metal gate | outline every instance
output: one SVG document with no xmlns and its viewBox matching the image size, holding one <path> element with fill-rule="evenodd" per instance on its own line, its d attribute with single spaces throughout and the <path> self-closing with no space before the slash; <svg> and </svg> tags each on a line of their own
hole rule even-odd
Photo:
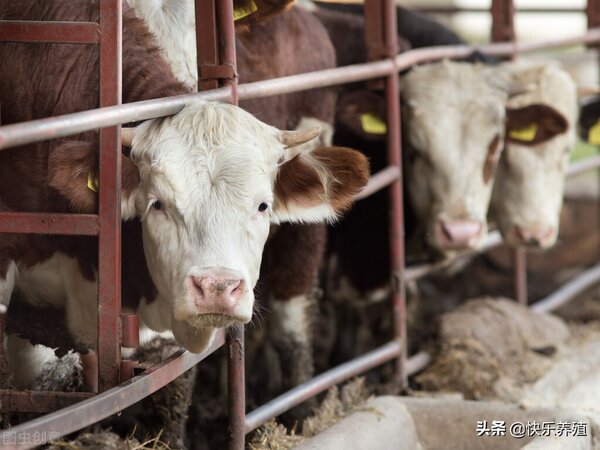
<svg viewBox="0 0 600 450">
<path fill-rule="evenodd" d="M 398 72 L 415 64 L 446 58 L 463 58 L 475 49 L 485 54 L 506 57 L 552 47 L 600 42 L 600 0 L 588 0 L 587 10 L 589 31 L 583 36 L 534 44 L 515 44 L 513 23 L 514 7 L 512 0 L 493 0 L 491 10 L 493 18 L 492 37 L 497 43 L 478 47 L 462 46 L 434 47 L 415 50 L 398 55 L 395 7 L 393 0 L 365 0 L 366 40 L 370 62 L 366 63 L 245 84 L 237 85 L 232 0 L 196 0 L 197 47 L 200 89 L 211 89 L 200 93 L 121 105 L 121 0 L 100 0 L 100 23 L 68 23 L 0 21 L 0 41 L 93 44 L 100 46 L 100 109 L 0 127 L 0 151 L 23 144 L 67 136 L 101 127 L 99 215 L 0 213 L 0 233 L 25 233 L 99 236 L 99 331 L 98 354 L 87 361 L 98 382 L 98 394 L 0 390 L 0 411 L 45 412 L 59 410 L 3 432 L 4 448 L 28 448 L 68 434 L 116 413 L 156 391 L 227 343 L 229 355 L 229 442 L 232 449 L 244 449 L 245 435 L 269 420 L 332 386 L 387 362 L 395 360 L 395 374 L 400 384 L 405 386 L 409 375 L 423 368 L 431 360 L 427 353 L 406 356 L 406 312 L 404 284 L 440 269 L 439 263 L 405 268 L 400 121 Z M 387 187 L 391 194 L 391 252 L 393 291 L 391 307 L 394 318 L 394 334 L 387 344 L 323 373 L 249 413 L 245 412 L 244 369 L 244 336 L 242 327 L 234 327 L 229 333 L 219 332 L 212 346 L 202 354 L 194 355 L 181 350 L 162 362 L 149 368 L 138 367 L 137 361 L 120 361 L 120 346 L 131 347 L 137 345 L 137 317 L 120 314 L 120 135 L 120 124 L 175 114 L 192 98 L 228 101 L 236 104 L 238 100 L 276 95 L 364 80 L 385 79 L 388 128 L 388 167 L 372 176 L 366 188 L 357 196 L 358 200 Z M 600 279 L 599 264 L 536 305 L 532 309 L 543 311 L 554 309 Z M 519 302 L 527 304 L 526 253 L 522 248 L 515 251 L 515 292 Z M 600 155 L 571 166 L 569 176 L 600 167 Z M 497 233 L 491 233 L 481 251 L 485 251 L 502 243 Z M 44 442 L 36 442 L 20 438 L 35 434 Z M 0 339 L 3 333 L 3 317 L 0 313 Z"/>
</svg>

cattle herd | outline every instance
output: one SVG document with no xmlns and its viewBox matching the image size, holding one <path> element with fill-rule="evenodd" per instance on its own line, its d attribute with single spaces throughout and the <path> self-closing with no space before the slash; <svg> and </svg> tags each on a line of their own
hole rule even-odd
<svg viewBox="0 0 600 450">
<path fill-rule="evenodd" d="M 175 116 L 135 124 L 123 130 L 122 177 L 122 297 L 123 307 L 140 315 L 142 346 L 158 333 L 195 353 L 208 348 L 218 328 L 249 322 L 257 309 L 265 309 L 265 345 L 271 345 L 280 362 L 281 380 L 272 396 L 313 376 L 312 324 L 314 320 L 314 288 L 324 265 L 363 299 L 389 294 L 388 195 L 384 190 L 350 207 L 354 196 L 366 185 L 369 174 L 386 167 L 385 95 L 370 85 L 357 83 L 336 89 L 328 88 L 241 102 L 240 107 L 194 100 Z M 554 62 L 501 62 L 475 53 L 464 61 L 443 61 L 418 66 L 400 75 L 407 249 L 409 261 L 440 259 L 482 246 L 492 222 L 510 246 L 526 245 L 546 249 L 556 242 L 568 159 L 575 144 L 578 115 L 577 87 L 566 71 Z M 252 13 L 236 20 L 237 69 L 242 83 L 365 62 L 364 20 L 359 6 L 284 0 L 254 0 Z M 64 323 L 60 330 L 80 353 L 93 352 L 97 343 L 97 243 L 95 238 L 5 234 L 0 236 L 0 304 L 8 305 L 14 297 L 41 310 L 47 306 L 62 311 Z M 96 46 L 0 42 L 0 99 L 2 125 L 97 108 L 99 55 Z M 194 0 L 125 0 L 123 23 L 123 99 L 125 103 L 194 92 L 197 82 Z M 98 132 L 87 133 L 28 145 L 0 152 L 0 211 L 97 213 L 99 189 L 91 182 L 98 174 Z M 27 330 L 16 328 L 4 341 L 14 387 L 30 388 L 49 366 L 60 363 L 52 343 L 28 339 Z M 98 0 L 0 0 L 0 20 L 98 21 Z M 431 19 L 404 8 L 396 8 L 401 49 L 464 43 L 456 34 Z M 39 314 L 15 321 L 43 324 L 49 316 Z M 233 3 L 247 13 L 247 0 Z"/>
</svg>

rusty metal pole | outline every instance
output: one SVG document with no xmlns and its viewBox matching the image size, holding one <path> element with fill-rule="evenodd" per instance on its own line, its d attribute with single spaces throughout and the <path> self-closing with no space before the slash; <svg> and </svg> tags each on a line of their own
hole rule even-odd
<svg viewBox="0 0 600 450">
<path fill-rule="evenodd" d="M 492 20 L 491 38 L 493 42 L 510 42 L 515 40 L 514 23 L 514 14 L 515 10 L 513 0 L 492 0 L 491 8 Z"/>
<path fill-rule="evenodd" d="M 509 42 L 515 40 L 514 21 L 514 17 L 515 9 L 513 0 L 492 0 L 491 10 L 492 18 L 492 28 L 491 37 L 493 42 Z M 515 298 L 519 304 L 527 305 L 527 256 L 525 247 L 520 247 L 513 250 L 512 254 L 514 274 L 514 280 Z M 511 58 L 514 58 L 514 53 Z"/>
<path fill-rule="evenodd" d="M 228 433 L 229 437 L 228 448 L 232 450 L 243 450 L 245 446 L 245 387 L 244 330 L 243 325 L 233 325 L 228 331 L 227 341 L 228 359 Z M 231 91 L 230 103 L 238 105 L 235 35 L 233 8 L 233 0 L 217 0 L 216 4 L 217 34 L 218 42 L 219 64 L 214 76 L 219 78 L 220 85 L 230 87 Z"/>
<path fill-rule="evenodd" d="M 392 287 L 392 309 L 394 329 L 394 336 L 401 346 L 402 350 L 396 361 L 396 378 L 401 388 L 407 387 L 406 357 L 406 309 L 405 288 L 403 280 L 405 265 L 404 242 L 404 224 L 402 176 L 389 186 L 391 207 L 390 214 L 390 252 Z M 384 58 L 394 58 L 399 51 L 395 4 L 393 0 L 366 0 L 365 5 L 365 37 L 369 60 L 374 60 Z M 385 78 L 386 110 L 388 129 L 387 148 L 389 165 L 396 168 L 402 174 L 401 124 L 400 111 L 400 98 L 398 74 L 395 72 Z"/>
<path fill-rule="evenodd" d="M 99 278 L 98 365 L 98 389 L 104 391 L 118 384 L 120 365 L 119 318 L 121 303 L 121 161 L 120 126 L 100 129 L 99 218 Z M 122 70 L 121 62 L 122 50 L 122 0 L 104 0 L 99 3 L 99 22 L 101 35 L 100 46 L 100 107 L 121 104 Z"/>
</svg>

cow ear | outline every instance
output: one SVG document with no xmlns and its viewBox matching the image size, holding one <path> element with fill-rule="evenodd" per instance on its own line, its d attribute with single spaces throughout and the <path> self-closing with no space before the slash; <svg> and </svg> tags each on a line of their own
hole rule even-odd
<svg viewBox="0 0 600 450">
<path fill-rule="evenodd" d="M 98 169 L 97 146 L 95 142 L 89 141 L 66 141 L 51 151 L 48 162 L 48 169 L 49 185 L 68 201 L 70 207 L 73 212 L 95 214 L 98 210 Z M 138 169 L 128 157 L 122 154 L 122 215 L 125 220 L 135 216 L 134 201 L 134 192 L 140 181 Z"/>
<path fill-rule="evenodd" d="M 283 222 L 315 222 L 335 220 L 339 214 L 349 208 L 355 195 L 367 184 L 369 176 L 369 165 L 367 159 L 362 153 L 348 148 L 338 147 L 322 147 L 312 150 L 306 150 L 280 165 L 275 184 L 275 196 L 273 208 L 273 219 L 276 223 Z"/>
<path fill-rule="evenodd" d="M 48 168 L 49 186 L 57 190 L 69 203 L 70 208 L 76 213 L 97 213 L 98 206 L 97 199 L 97 181 L 98 168 L 96 146 L 94 142 L 84 141 L 66 141 L 50 151 L 48 162 Z"/>
<path fill-rule="evenodd" d="M 579 134 L 582 140 L 593 145 L 600 145 L 600 96 L 597 96 L 583 101 L 580 108 L 579 121 Z"/>
<path fill-rule="evenodd" d="M 336 130 L 343 134 L 359 135 L 360 138 L 372 141 L 377 141 L 382 140 L 387 133 L 387 128 L 385 120 L 386 109 L 385 100 L 381 95 L 367 90 L 361 90 L 341 95 L 336 110 Z"/>
<path fill-rule="evenodd" d="M 533 146 L 547 141 L 558 135 L 567 131 L 569 125 L 567 119 L 557 110 L 545 104 L 534 104 L 519 108 L 507 108 L 506 131 L 506 137 L 507 141 L 522 145 Z"/>
<path fill-rule="evenodd" d="M 294 0 L 234 0 L 234 9 L 233 14 L 236 27 L 237 26 L 249 25 L 255 23 L 261 22 L 285 10 L 293 4 Z"/>
</svg>

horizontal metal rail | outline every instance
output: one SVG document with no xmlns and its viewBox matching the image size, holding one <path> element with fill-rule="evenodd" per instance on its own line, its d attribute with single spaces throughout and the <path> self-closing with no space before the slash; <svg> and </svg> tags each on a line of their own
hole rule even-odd
<svg viewBox="0 0 600 450">
<path fill-rule="evenodd" d="M 569 167 L 567 171 L 567 177 L 574 177 L 591 170 L 600 168 L 600 155 L 586 158 L 582 160 L 572 163 Z"/>
<path fill-rule="evenodd" d="M 401 353 L 402 347 L 400 343 L 393 341 L 329 370 L 277 397 L 246 415 L 246 433 L 251 432 L 269 420 L 296 406 L 331 387 L 398 357 Z"/>
<path fill-rule="evenodd" d="M 92 22 L 73 22 L 57 21 L 53 22 L 35 21 L 22 21 L 0 20 L 0 41 L 7 42 L 55 43 L 76 44 L 99 44 L 100 32 L 99 24 Z"/>
<path fill-rule="evenodd" d="M 272 418 L 277 416 L 298 405 L 318 394 L 328 389 L 398 357 L 402 351 L 402 347 L 398 342 L 392 341 L 347 362 L 339 365 L 329 370 L 277 397 L 246 415 L 246 433 L 249 433 L 262 425 Z M 420 352 L 407 359 L 406 365 L 407 375 L 411 375 L 421 370 L 428 365 L 431 359 L 430 355 L 425 352 Z"/>
<path fill-rule="evenodd" d="M 445 14 L 468 13 L 485 13 L 490 14 L 490 9 L 483 7 L 466 7 L 450 6 L 420 5 L 417 10 L 420 12 L 435 14 Z M 565 8 L 555 7 L 553 8 L 517 7 L 515 9 L 515 13 L 523 13 L 527 14 L 532 13 L 550 13 L 554 14 L 563 13 L 579 13 L 583 14 L 586 12 L 584 8 Z"/>
<path fill-rule="evenodd" d="M 424 277 L 430 274 L 449 266 L 458 260 L 463 258 L 472 257 L 473 255 L 483 253 L 502 244 L 502 238 L 499 232 L 495 230 L 489 233 L 486 237 L 481 247 L 476 250 L 459 253 L 456 257 L 443 260 L 438 262 L 421 264 L 407 267 L 404 273 L 404 281 L 413 281 Z"/>
<path fill-rule="evenodd" d="M 2 410 L 14 412 L 36 412 L 60 409 L 89 398 L 95 394 L 84 392 L 67 392 L 35 391 L 30 390 L 22 391 L 18 391 L 11 389 L 0 389 L 0 403 Z"/>
<path fill-rule="evenodd" d="M 35 432 L 37 436 L 52 436 L 57 439 L 110 416 L 130 406 L 157 391 L 207 357 L 223 345 L 225 341 L 225 330 L 219 330 L 214 341 L 208 349 L 199 354 L 194 354 L 181 350 L 176 352 L 168 358 L 118 386 L 68 407 L 0 432 L 0 441 L 4 444 L 2 450 L 21 450 L 32 448 L 32 444 L 17 440 L 14 444 L 10 444 L 12 436 L 33 436 Z"/>
<path fill-rule="evenodd" d="M 99 234 L 99 223 L 97 215 L 81 214 L 31 213 L 0 212 L 0 233 L 41 234 L 72 235 L 88 235 L 93 236 Z"/>
<path fill-rule="evenodd" d="M 390 166 L 382 170 L 371 176 L 367 184 L 353 199 L 358 200 L 363 199 L 370 196 L 374 193 L 378 191 L 392 183 L 400 177 L 400 171 L 398 167 Z"/>
<path fill-rule="evenodd" d="M 475 46 L 442 46 L 412 50 L 401 54 L 394 58 L 370 63 L 360 64 L 313 72 L 238 85 L 239 100 L 277 95 L 383 77 L 416 64 L 446 58 L 460 58 L 468 56 L 474 51 L 496 56 L 505 56 L 517 53 L 526 53 L 551 48 L 600 42 L 600 28 L 593 28 L 581 36 L 529 44 L 503 43 Z M 175 114 L 181 110 L 191 99 L 216 100 L 226 100 L 231 96 L 230 88 L 219 88 L 213 90 L 167 98 L 131 103 L 20 123 L 0 126 L 0 150 L 39 141 L 67 136 L 106 127 Z"/>
<path fill-rule="evenodd" d="M 531 310 L 538 312 L 549 312 L 557 309 L 575 298 L 582 293 L 600 282 L 600 263 L 578 275 L 564 285 L 552 294 L 532 305 Z"/>
</svg>

